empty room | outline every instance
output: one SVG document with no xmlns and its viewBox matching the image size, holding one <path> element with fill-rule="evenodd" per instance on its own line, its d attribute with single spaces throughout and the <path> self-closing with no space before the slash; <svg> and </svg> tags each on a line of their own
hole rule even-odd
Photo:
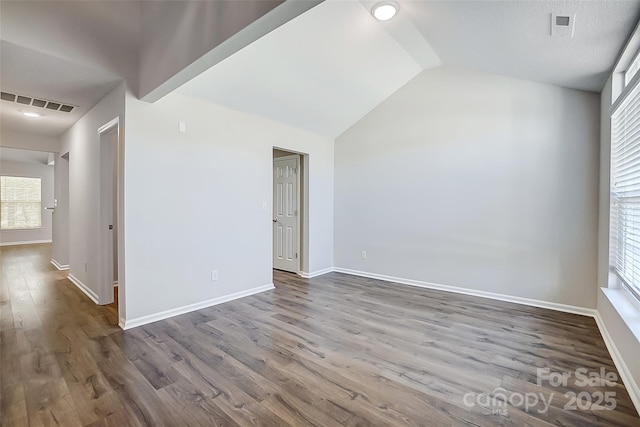
<svg viewBox="0 0 640 427">
<path fill-rule="evenodd" d="M 640 1 L 220 0 L 124 0 L 0 1 L 0 425 L 5 426 L 570 426 L 640 426 Z"/>
</svg>

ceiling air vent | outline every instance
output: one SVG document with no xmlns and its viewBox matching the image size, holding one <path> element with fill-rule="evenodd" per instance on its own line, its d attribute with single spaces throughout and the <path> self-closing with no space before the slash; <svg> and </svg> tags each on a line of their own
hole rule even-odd
<svg viewBox="0 0 640 427">
<path fill-rule="evenodd" d="M 575 14 L 551 14 L 551 37 L 561 37 L 572 38 L 574 33 L 575 23 Z"/>
<path fill-rule="evenodd" d="M 3 100 L 7 101 L 14 102 L 16 98 L 16 95 L 4 92 L 0 92 L 0 98 Z"/>
<path fill-rule="evenodd" d="M 44 108 L 47 103 L 47 101 L 39 99 L 33 99 L 32 104 L 34 106 Z"/>
<path fill-rule="evenodd" d="M 32 98 L 27 97 L 18 95 L 17 98 L 16 102 L 20 104 L 29 105 L 31 104 Z"/>
<path fill-rule="evenodd" d="M 42 108 L 67 113 L 72 112 L 76 108 L 75 106 L 56 101 L 48 100 L 10 93 L 2 91 L 4 92 L 0 92 L 0 99 L 10 102 Z"/>
</svg>

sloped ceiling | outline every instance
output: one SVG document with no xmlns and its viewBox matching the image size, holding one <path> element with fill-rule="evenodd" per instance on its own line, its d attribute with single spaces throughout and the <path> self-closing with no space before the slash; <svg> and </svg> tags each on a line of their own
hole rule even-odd
<svg viewBox="0 0 640 427">
<path fill-rule="evenodd" d="M 195 78 L 178 89 L 179 93 L 202 98 L 239 110 L 259 115 L 330 137 L 339 135 L 377 105 L 419 73 L 423 68 L 358 1 L 326 1 L 263 37 Z M 440 64 L 434 55 L 433 65 Z"/>
<path fill-rule="evenodd" d="M 272 119 L 331 137 L 338 136 L 399 88 L 424 69 L 440 65 L 453 65 L 587 91 L 600 92 L 615 60 L 638 20 L 640 12 L 640 1 L 401 1 L 399 14 L 389 22 L 377 22 L 369 13 L 375 1 L 336 1 L 328 0 L 260 39 L 182 86 L 178 92 Z M 551 35 L 551 13 L 575 16 L 574 37 L 560 38 Z"/>
<path fill-rule="evenodd" d="M 589 91 L 600 92 L 625 42 L 630 35 L 640 16 L 640 2 L 636 1 L 402 1 L 401 6 L 403 11 L 409 15 L 419 30 L 430 43 L 444 64 L 464 67 L 571 88 Z M 575 29 L 573 37 L 551 37 L 551 13 L 575 17 Z"/>
<path fill-rule="evenodd" d="M 600 91 L 613 63 L 640 16 L 640 1 L 398 1 L 401 10 L 393 20 L 383 23 L 373 20 L 369 10 L 377 0 L 327 0 L 281 26 L 210 68 L 180 88 L 180 92 L 332 137 L 339 135 L 422 70 L 442 64 L 453 65 L 589 91 Z M 0 1 L 2 35 L 2 89 L 46 97 L 46 90 L 62 90 L 61 101 L 79 104 L 67 95 L 85 91 L 80 87 L 93 77 L 97 89 L 89 106 L 98 100 L 102 90 L 123 77 L 134 92 L 139 74 L 141 3 L 137 1 Z M 550 36 L 550 16 L 552 12 L 576 15 L 575 36 L 566 40 Z M 80 77 L 76 86 L 56 84 L 55 74 Z M 10 120 L 3 114 L 3 125 L 34 125 L 17 116 Z M 70 124 L 65 122 L 61 127 L 41 127 L 37 133 L 55 135 Z M 9 58 L 11 44 L 26 50 Z M 31 78 L 20 81 L 22 74 Z"/>
</svg>

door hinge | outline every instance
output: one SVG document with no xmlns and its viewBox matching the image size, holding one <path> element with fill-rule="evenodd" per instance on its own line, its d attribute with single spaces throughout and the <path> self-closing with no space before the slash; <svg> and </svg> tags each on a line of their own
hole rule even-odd
<svg viewBox="0 0 640 427">
<path fill-rule="evenodd" d="M 298 258 L 298 254 L 296 251 L 295 256 L 296 260 Z"/>
</svg>

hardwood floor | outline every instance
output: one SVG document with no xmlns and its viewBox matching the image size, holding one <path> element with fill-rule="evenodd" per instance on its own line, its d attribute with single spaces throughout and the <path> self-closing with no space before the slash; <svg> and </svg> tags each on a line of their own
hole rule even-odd
<svg viewBox="0 0 640 427">
<path fill-rule="evenodd" d="M 1 352 L 1 416 L 2 426 L 234 426 L 238 425 L 297 426 L 367 425 L 482 426 L 640 426 L 640 420 L 621 381 L 604 387 L 576 385 L 575 370 L 617 372 L 592 318 L 467 296 L 410 287 L 334 273 L 307 280 L 291 274 L 274 272 L 275 290 L 126 331 L 118 329 L 115 306 L 97 307 L 49 264 L 49 245 L 1 248 L 0 324 Z M 537 368 L 548 368 L 551 373 L 572 372 L 567 385 L 537 384 Z M 614 394 L 615 410 L 587 404 L 606 392 Z M 509 403 L 501 406 L 486 400 L 502 395 Z M 570 393 L 582 393 L 578 402 L 572 402 Z M 548 409 L 539 399 L 540 394 L 551 403 Z M 576 405 L 577 410 L 565 410 L 566 404 Z M 530 403 L 527 413 L 521 397 Z"/>
</svg>

